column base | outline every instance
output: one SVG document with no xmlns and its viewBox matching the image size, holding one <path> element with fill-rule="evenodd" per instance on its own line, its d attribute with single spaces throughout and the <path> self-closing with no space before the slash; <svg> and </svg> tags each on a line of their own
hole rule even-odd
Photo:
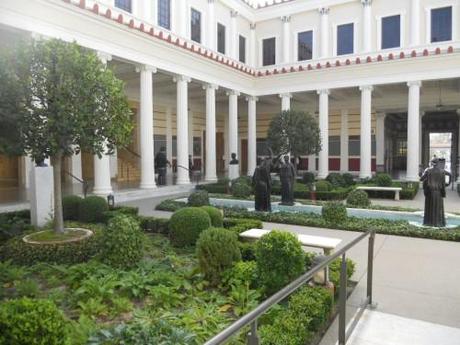
<svg viewBox="0 0 460 345">
<path fill-rule="evenodd" d="M 217 176 L 209 176 L 211 177 L 206 177 L 205 180 L 207 182 L 217 182 L 218 180 Z"/>
<path fill-rule="evenodd" d="M 368 174 L 370 173 L 365 173 L 361 174 L 360 172 L 359 177 L 361 179 L 368 179 L 372 178 L 372 173 Z"/>
<path fill-rule="evenodd" d="M 176 182 L 177 185 L 187 185 L 191 184 L 191 183 L 189 179 L 185 179 L 181 180 L 178 179 Z"/>
<path fill-rule="evenodd" d="M 325 173 L 318 173 L 317 178 L 318 179 L 326 179 L 326 178 L 329 174 L 330 173 L 323 174 Z"/>
<path fill-rule="evenodd" d="M 146 190 L 150 189 L 152 190 L 157 188 L 157 186 L 154 182 L 153 184 L 151 183 L 141 183 L 139 186 L 140 189 L 146 189 Z"/>
</svg>

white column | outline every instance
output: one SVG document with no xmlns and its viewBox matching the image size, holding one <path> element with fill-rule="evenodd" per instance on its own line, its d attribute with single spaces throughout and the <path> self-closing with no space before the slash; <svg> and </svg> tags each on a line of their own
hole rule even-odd
<svg viewBox="0 0 460 345">
<path fill-rule="evenodd" d="M 255 23 L 251 23 L 250 26 L 250 40 L 249 45 L 250 57 L 249 62 L 251 67 L 255 67 L 256 65 L 256 44 L 257 46 L 256 39 L 256 25 Z"/>
<path fill-rule="evenodd" d="M 177 34 L 183 37 L 187 37 L 187 28 L 190 22 L 188 15 L 189 11 L 188 4 L 188 0 L 173 0 L 173 7 L 175 9 L 171 12 L 175 14 L 174 26 L 175 24 L 175 30 Z"/>
<path fill-rule="evenodd" d="M 321 39 L 320 44 L 320 57 L 323 58 L 328 57 L 329 53 L 329 8 L 325 7 L 323 7 L 319 9 L 320 17 L 320 35 Z"/>
<path fill-rule="evenodd" d="M 140 71 L 140 120 L 139 124 L 140 132 L 140 145 L 141 177 L 140 188 L 145 189 L 151 189 L 156 188 L 155 180 L 154 161 L 154 143 L 153 120 L 153 84 L 152 77 L 153 73 L 156 73 L 156 69 L 150 66 L 145 65 L 139 67 L 137 71 Z"/>
<path fill-rule="evenodd" d="M 77 178 L 81 180 L 82 180 L 83 176 L 82 171 L 82 156 L 81 152 L 78 154 L 73 154 L 70 158 L 70 173 Z M 79 182 L 73 178 L 71 178 L 72 183 L 75 184 L 80 184 L 80 182 Z"/>
<path fill-rule="evenodd" d="M 215 0 L 208 0 L 208 18 L 207 25 L 208 23 L 207 35 L 206 35 L 208 39 L 207 46 L 212 50 L 216 50 L 216 30 L 217 32 L 215 17 Z"/>
<path fill-rule="evenodd" d="M 288 93 L 283 93 L 285 94 L 280 94 L 279 96 L 281 99 L 281 111 L 289 111 L 291 108 L 291 102 L 292 94 Z"/>
<path fill-rule="evenodd" d="M 371 107 L 372 95 L 373 87 L 368 85 L 360 87 L 361 93 L 361 123 L 360 146 L 360 173 L 359 177 L 363 179 L 372 177 L 372 173 L 371 166 L 372 162 L 371 137 Z"/>
<path fill-rule="evenodd" d="M 378 172 L 383 172 L 385 168 L 385 136 L 384 138 L 385 132 L 385 119 L 386 113 L 377 113 L 376 118 L 376 164 Z"/>
<path fill-rule="evenodd" d="M 188 148 L 188 83 L 192 80 L 188 77 L 180 75 L 174 78 L 174 80 L 177 84 L 177 184 L 189 184 L 190 182 L 188 170 Z"/>
<path fill-rule="evenodd" d="M 229 34 L 230 38 L 229 43 L 229 56 L 234 59 L 238 61 L 238 46 L 237 42 L 238 42 L 237 22 L 238 12 L 232 9 L 230 13 L 231 15 L 230 30 Z"/>
<path fill-rule="evenodd" d="M 218 86 L 213 84 L 209 84 L 204 87 L 206 91 L 206 164 L 206 181 L 213 182 L 217 181 L 216 164 L 216 101 L 215 94 Z"/>
<path fill-rule="evenodd" d="M 20 161 L 21 163 L 21 186 L 26 189 L 29 189 L 30 185 L 30 172 L 34 164 L 30 156 L 22 156 Z"/>
<path fill-rule="evenodd" d="M 283 16 L 281 18 L 283 25 L 283 42 L 282 40 L 283 48 L 283 57 L 282 62 L 286 64 L 290 63 L 291 59 L 291 43 L 290 45 L 291 38 L 290 25 L 290 21 L 291 17 L 289 16 Z"/>
<path fill-rule="evenodd" d="M 226 93 L 229 97 L 229 113 L 228 128 L 229 140 L 228 138 L 229 146 L 229 156 L 233 153 L 238 154 L 238 100 L 239 92 L 233 90 Z"/>
<path fill-rule="evenodd" d="M 252 176 L 254 172 L 257 165 L 257 140 L 256 117 L 256 103 L 258 100 L 258 98 L 254 96 L 247 97 L 248 105 L 248 172 L 248 176 Z"/>
<path fill-rule="evenodd" d="M 172 173 L 173 152 L 172 148 L 173 144 L 172 120 L 172 111 L 171 107 L 168 106 L 166 109 L 166 115 L 165 113 L 166 119 L 166 155 L 167 159 L 171 164 L 171 166 L 168 166 L 167 171 L 168 169 L 168 173 Z"/>
<path fill-rule="evenodd" d="M 459 116 L 459 122 L 458 143 L 457 159 L 459 159 L 458 157 L 460 157 L 460 109 L 457 109 L 457 113 Z M 457 184 L 460 184 L 460 167 L 457 167 L 457 169 L 456 173 L 458 174 L 457 179 Z"/>
<path fill-rule="evenodd" d="M 189 110 L 188 113 L 188 154 L 192 156 L 193 159 L 193 142 L 194 130 L 193 115 L 193 111 Z"/>
<path fill-rule="evenodd" d="M 348 120 L 348 110 L 344 109 L 341 112 L 341 119 L 340 142 L 340 150 L 341 154 L 340 163 L 340 171 L 343 173 L 348 172 L 349 168 L 349 136 L 348 125 L 349 127 Z"/>
<path fill-rule="evenodd" d="M 407 164 L 406 181 L 419 181 L 419 160 L 420 130 L 420 95 L 421 81 L 412 81 L 407 84 L 409 88 L 408 113 L 407 138 Z"/>
<path fill-rule="evenodd" d="M 327 88 L 322 90 L 318 90 L 317 92 L 319 96 L 319 125 L 321 141 L 321 145 L 322 147 L 319 153 L 318 174 L 318 178 L 322 179 L 326 178 L 329 173 L 329 129 L 328 131 L 329 123 L 329 96 L 330 92 Z"/>
<path fill-rule="evenodd" d="M 154 1 L 140 1 L 139 4 L 138 8 L 138 12 L 136 15 L 137 17 L 142 18 L 148 22 L 152 22 L 156 23 L 156 18 L 153 18 L 153 13 L 155 12 L 156 14 L 156 10 L 154 11 L 153 9 Z"/>
<path fill-rule="evenodd" d="M 410 21 L 411 25 L 410 40 L 410 46 L 413 47 L 420 45 L 420 0 L 411 0 L 411 10 Z"/>
<path fill-rule="evenodd" d="M 100 158 L 94 154 L 94 184 L 93 193 L 99 195 L 107 195 L 112 193 L 111 179 L 110 166 L 110 156 L 103 153 Z M 112 56 L 101 52 L 98 52 L 98 56 L 103 64 L 107 65 L 107 62 L 111 60 Z"/>
<path fill-rule="evenodd" d="M 363 8 L 363 15 L 362 38 L 363 39 L 362 46 L 362 52 L 369 52 L 371 51 L 372 27 L 371 22 L 372 24 L 372 0 L 361 0 L 361 1 Z"/>
</svg>

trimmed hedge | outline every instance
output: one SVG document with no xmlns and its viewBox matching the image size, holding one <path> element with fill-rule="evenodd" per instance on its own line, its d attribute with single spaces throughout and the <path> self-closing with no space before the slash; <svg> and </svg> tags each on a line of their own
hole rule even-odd
<svg viewBox="0 0 460 345">
<path fill-rule="evenodd" d="M 375 184 L 376 182 L 377 186 L 384 187 L 388 187 L 392 186 L 393 181 L 390 175 L 385 173 L 377 173 L 375 177 Z"/>
<path fill-rule="evenodd" d="M 224 194 L 228 192 L 228 185 L 227 185 L 223 183 L 211 183 L 213 184 L 209 184 L 197 185 L 196 188 L 198 190 L 205 190 L 209 193 L 220 194 Z"/>
<path fill-rule="evenodd" d="M 140 216 L 138 218 L 139 220 L 141 229 L 146 232 L 151 233 L 157 233 L 167 235 L 169 234 L 169 220 L 170 219 L 150 217 Z"/>
<path fill-rule="evenodd" d="M 245 183 L 239 182 L 238 183 L 232 184 L 232 186 L 231 191 L 233 196 L 237 198 L 243 198 L 245 199 L 250 197 L 253 191 L 251 186 Z"/>
<path fill-rule="evenodd" d="M 346 187 L 353 186 L 355 183 L 353 175 L 349 173 L 345 173 L 341 175 L 345 183 L 345 185 Z"/>
<path fill-rule="evenodd" d="M 215 207 L 211 206 L 203 206 L 200 208 L 207 212 L 211 220 L 211 225 L 214 227 L 223 227 L 223 212 L 219 209 Z"/>
<path fill-rule="evenodd" d="M 333 224 L 341 223 L 347 220 L 347 210 L 345 206 L 340 202 L 329 202 L 322 206 L 322 216 L 326 222 Z"/>
<path fill-rule="evenodd" d="M 8 212 L 4 213 L 0 213 L 0 245 L 8 240 L 13 238 L 33 229 L 33 227 L 30 223 L 30 210 L 21 210 L 23 211 Z"/>
<path fill-rule="evenodd" d="M 36 300 L 28 298 L 22 298 L 20 299 L 5 301 L 0 304 L 0 344 L 19 345 L 66 345 L 71 343 L 69 333 L 69 321 L 67 321 L 63 314 L 52 301 L 41 299 Z"/>
<path fill-rule="evenodd" d="M 62 198 L 63 217 L 65 221 L 66 220 L 77 221 L 79 218 L 79 213 L 80 205 L 83 199 L 79 196 L 75 195 L 67 195 Z"/>
<path fill-rule="evenodd" d="M 194 207 L 186 207 L 175 212 L 170 219 L 169 224 L 169 235 L 172 246 L 181 247 L 194 246 L 201 232 L 207 229 L 211 226 L 211 221 L 208 213 L 200 208 Z"/>
<path fill-rule="evenodd" d="M 187 203 L 182 201 L 178 201 L 169 199 L 168 200 L 164 200 L 159 203 L 155 208 L 157 210 L 173 212 L 175 212 L 182 208 L 187 207 Z"/>
<path fill-rule="evenodd" d="M 190 194 L 188 198 L 188 206 L 195 207 L 205 206 L 209 205 L 209 196 L 207 191 L 203 190 L 199 190 Z"/>
<path fill-rule="evenodd" d="M 340 173 L 338 173 L 332 172 L 334 173 L 330 173 L 326 178 L 326 181 L 330 182 L 335 188 L 340 187 L 345 187 L 346 185 L 345 181 L 343 177 Z"/>
<path fill-rule="evenodd" d="M 313 184 L 315 181 L 315 177 L 314 173 L 310 172 L 305 172 L 302 177 L 302 182 L 307 185 Z"/>
<path fill-rule="evenodd" d="M 85 223 L 102 223 L 106 221 L 106 213 L 108 210 L 108 206 L 107 202 L 103 197 L 95 196 L 89 196 L 81 201 L 79 209 L 79 221 Z"/>
<path fill-rule="evenodd" d="M 254 229 L 262 229 L 263 225 L 262 221 L 254 219 L 249 219 L 229 218 L 225 218 L 223 221 L 223 226 L 227 229 L 239 234 L 247 230 Z"/>
<path fill-rule="evenodd" d="M 371 203 L 369 199 L 369 197 L 366 191 L 362 190 L 353 190 L 348 196 L 346 201 L 347 205 L 355 207 L 368 207 Z"/>
<path fill-rule="evenodd" d="M 329 192 L 333 190 L 333 184 L 328 181 L 324 180 L 320 180 L 316 182 L 316 191 L 319 192 Z"/>
</svg>

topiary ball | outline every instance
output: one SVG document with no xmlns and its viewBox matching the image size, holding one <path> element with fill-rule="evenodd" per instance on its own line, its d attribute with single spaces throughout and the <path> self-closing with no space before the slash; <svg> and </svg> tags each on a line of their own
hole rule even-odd
<svg viewBox="0 0 460 345">
<path fill-rule="evenodd" d="M 0 304 L 0 344 L 55 345 L 70 344 L 69 329 L 69 324 L 63 314 L 51 300 L 22 298 L 5 301 Z"/>
<path fill-rule="evenodd" d="M 101 261 L 111 266 L 119 268 L 129 268 L 137 264 L 143 256 L 143 242 L 144 238 L 138 221 L 131 216 L 121 214 L 112 218 L 109 223 L 102 236 Z"/>
<path fill-rule="evenodd" d="M 326 221 L 327 222 L 333 224 L 341 223 L 347 220 L 347 211 L 345 206 L 340 202 L 329 202 L 322 206 L 322 216 Z"/>
<path fill-rule="evenodd" d="M 348 196 L 346 201 L 347 205 L 357 207 L 366 207 L 370 205 L 371 203 L 369 199 L 368 194 L 363 190 L 352 190 L 354 191 L 350 192 Z"/>
<path fill-rule="evenodd" d="M 342 175 L 339 173 L 330 173 L 325 179 L 333 185 L 333 187 L 341 187 L 345 186 L 345 182 Z"/>
<path fill-rule="evenodd" d="M 209 216 L 211 221 L 211 225 L 214 227 L 223 227 L 223 215 L 221 210 L 215 207 L 211 206 L 203 206 L 200 208 L 207 212 Z"/>
<path fill-rule="evenodd" d="M 107 202 L 103 197 L 95 196 L 90 196 L 83 199 L 80 204 L 79 211 L 79 221 L 86 223 L 101 223 L 105 221 L 105 214 L 108 210 L 108 206 Z"/>
<path fill-rule="evenodd" d="M 252 187 L 244 183 L 237 183 L 233 185 L 232 186 L 231 191 L 233 196 L 239 198 L 243 198 L 245 199 L 249 197 L 252 193 Z"/>
<path fill-rule="evenodd" d="M 305 184 L 311 184 L 315 182 L 315 177 L 314 173 L 310 172 L 305 172 L 302 177 L 302 182 Z"/>
<path fill-rule="evenodd" d="M 196 245 L 196 252 L 201 270 L 205 276 L 213 285 L 217 285 L 220 281 L 222 273 L 228 268 L 232 267 L 233 263 L 241 260 L 241 255 L 238 243 L 238 239 L 236 234 L 224 228 L 210 228 L 203 231 L 200 235 Z"/>
<path fill-rule="evenodd" d="M 79 218 L 79 213 L 80 205 L 83 199 L 79 196 L 75 195 L 67 195 L 62 198 L 63 216 L 64 220 L 72 220 L 77 221 Z"/>
<path fill-rule="evenodd" d="M 207 212 L 201 208 L 193 207 L 186 207 L 175 212 L 170 219 L 169 226 L 169 233 L 171 244 L 174 246 L 179 247 L 194 246 L 201 232 L 207 229 L 211 226 L 211 220 Z"/>
<path fill-rule="evenodd" d="M 316 182 L 316 191 L 321 192 L 327 192 L 332 190 L 333 189 L 333 185 L 328 181 L 324 180 L 321 180 Z"/>
<path fill-rule="evenodd" d="M 295 235 L 288 232 L 276 231 L 272 231 L 264 236 L 256 243 L 256 258 L 258 275 L 260 282 L 264 287 L 267 294 L 270 295 L 278 291 L 303 273 L 305 269 L 305 256 L 300 243 Z"/>
<path fill-rule="evenodd" d="M 376 184 L 379 186 L 384 187 L 388 187 L 392 186 L 392 179 L 390 175 L 385 173 L 378 173 L 375 177 Z"/>
<path fill-rule="evenodd" d="M 209 205 L 209 196 L 207 191 L 203 190 L 199 190 L 189 195 L 188 200 L 188 205 L 194 207 L 206 206 Z"/>
</svg>

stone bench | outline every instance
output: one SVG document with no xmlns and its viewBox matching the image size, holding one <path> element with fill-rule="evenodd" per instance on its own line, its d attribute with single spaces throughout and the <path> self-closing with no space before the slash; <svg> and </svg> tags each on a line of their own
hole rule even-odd
<svg viewBox="0 0 460 345">
<path fill-rule="evenodd" d="M 295 234 L 302 245 L 303 246 L 318 248 L 323 249 L 324 255 L 330 255 L 341 242 L 342 240 L 340 239 L 324 237 L 308 235 L 299 234 Z M 240 233 L 240 237 L 247 239 L 256 240 L 260 239 L 263 235 L 267 234 L 272 230 L 255 229 L 251 229 L 244 232 Z"/>
<path fill-rule="evenodd" d="M 398 201 L 400 200 L 400 193 L 402 190 L 402 188 L 400 187 L 389 187 L 369 186 L 360 186 L 355 189 L 369 191 L 385 191 L 394 192 L 395 194 L 395 200 Z"/>
</svg>

